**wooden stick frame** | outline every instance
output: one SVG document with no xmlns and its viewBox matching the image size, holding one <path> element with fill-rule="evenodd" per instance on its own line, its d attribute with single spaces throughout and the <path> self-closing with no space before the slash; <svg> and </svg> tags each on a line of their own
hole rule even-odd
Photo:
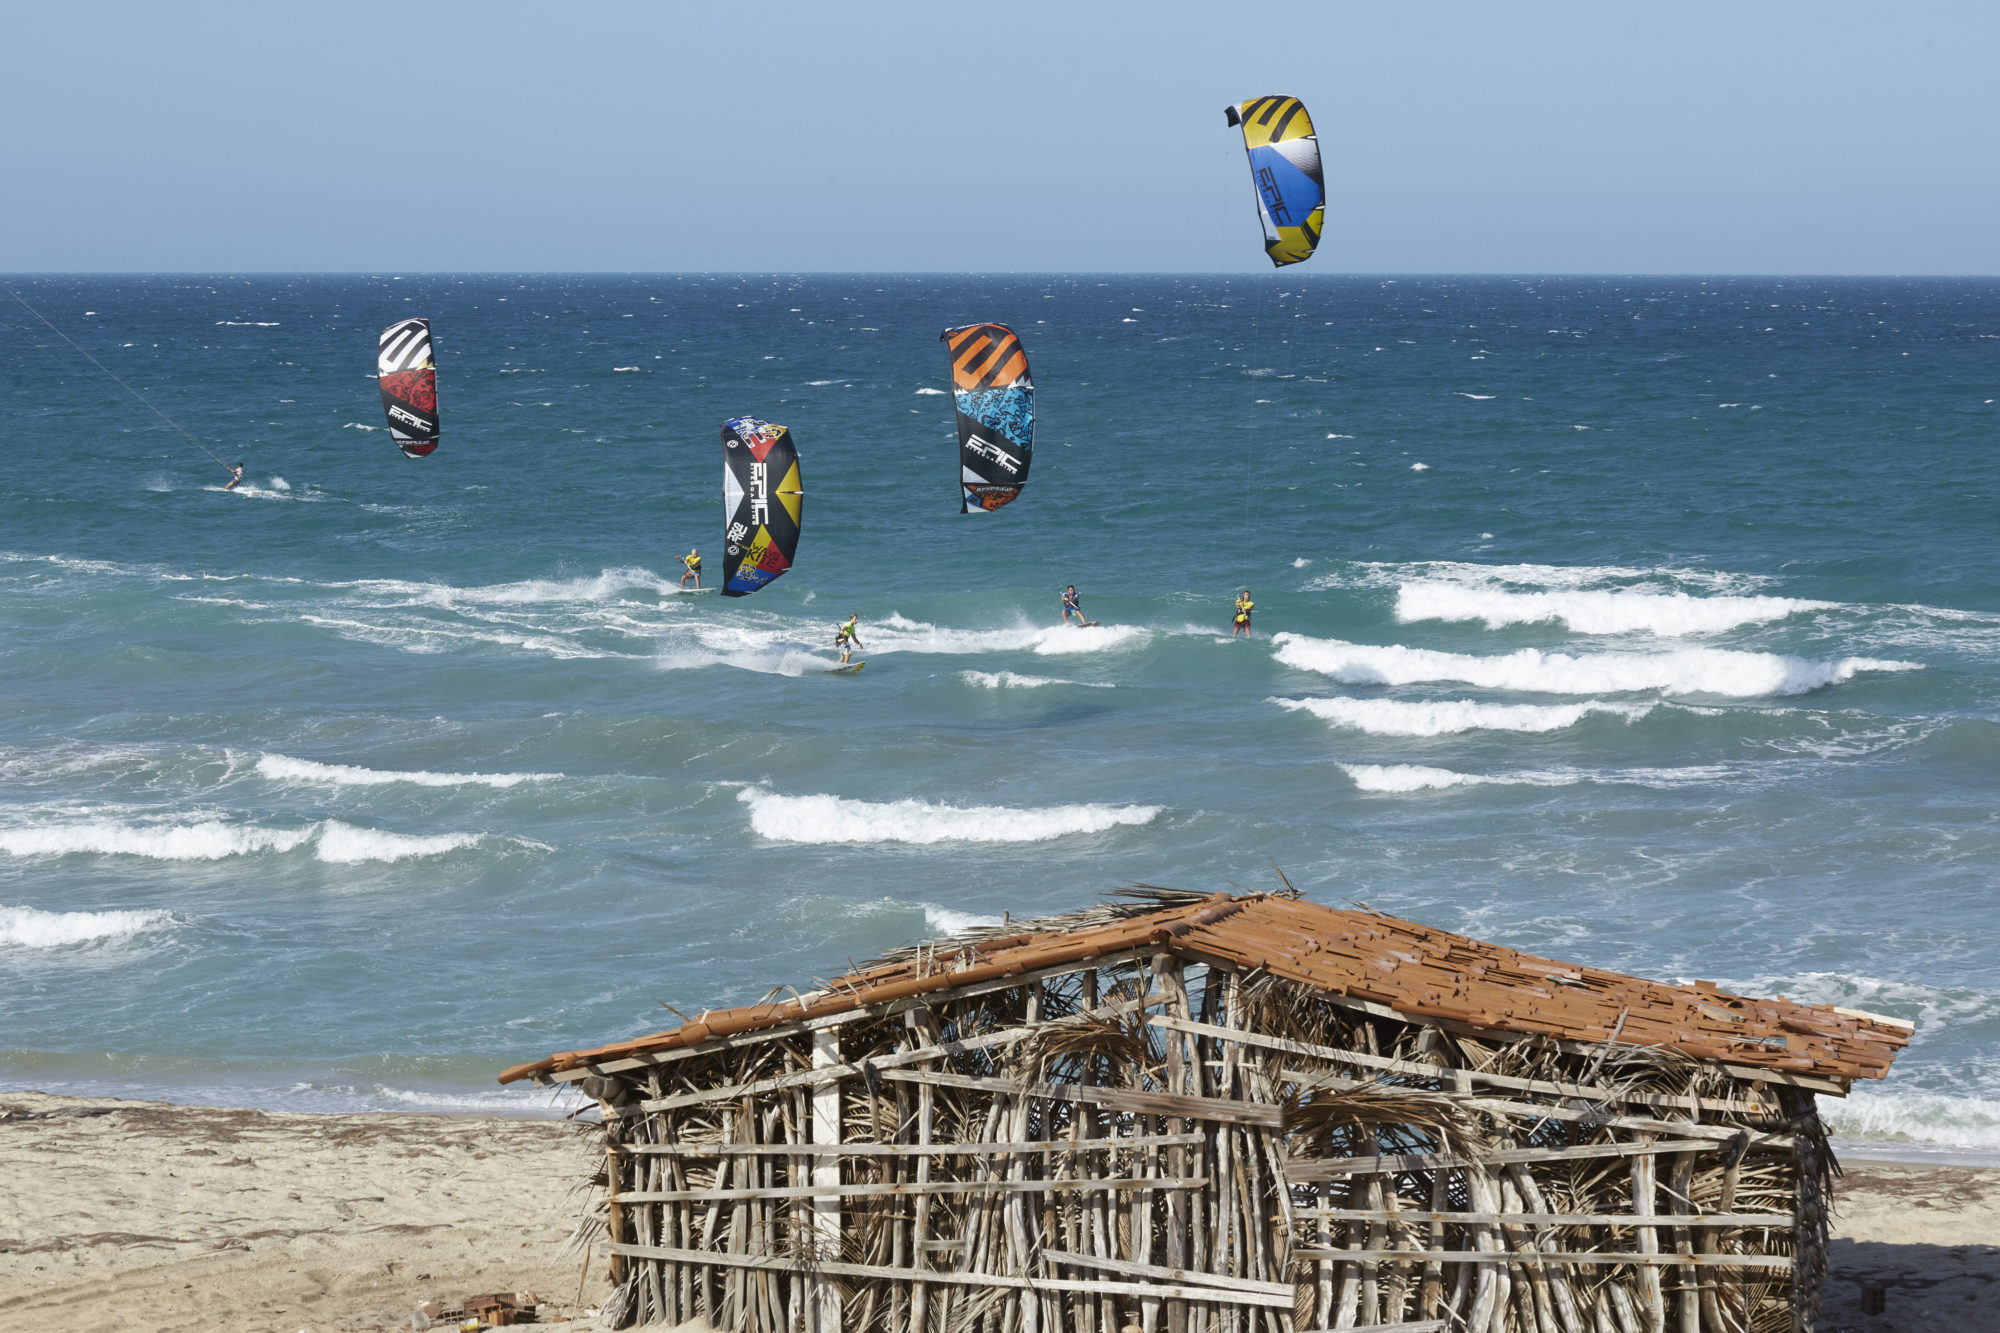
<svg viewBox="0 0 2000 1333">
<path fill-rule="evenodd" d="M 1368 1328 L 1492 1333 L 1786 1333 L 1811 1327 L 1824 1274 L 1830 1161 L 1809 1082 L 1628 1046 L 1579 1046 L 1428 1022 L 1169 950 L 1108 957 L 545 1077 L 585 1083 L 604 1108 L 615 1324 L 702 1321 L 733 1333 L 1281 1333 Z"/>
</svg>

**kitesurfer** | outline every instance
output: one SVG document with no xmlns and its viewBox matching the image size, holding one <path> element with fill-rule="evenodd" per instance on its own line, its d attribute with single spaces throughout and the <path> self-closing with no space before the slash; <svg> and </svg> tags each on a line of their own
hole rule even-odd
<svg viewBox="0 0 2000 1333">
<path fill-rule="evenodd" d="M 677 586 L 684 587 L 691 576 L 694 580 L 696 590 L 701 588 L 700 576 L 701 558 L 697 548 L 692 548 L 687 556 L 678 559 L 686 568 Z"/>
<path fill-rule="evenodd" d="M 1072 613 L 1076 615 L 1076 624 L 1081 625 L 1086 622 L 1080 607 L 1080 598 L 1074 585 L 1069 585 L 1062 596 L 1062 615 L 1063 623 L 1068 624 Z"/>
<path fill-rule="evenodd" d="M 1232 637 L 1242 636 L 1253 637 L 1251 629 L 1251 614 L 1254 606 L 1249 589 L 1245 588 L 1237 597 L 1235 603 L 1234 626 Z"/>
<path fill-rule="evenodd" d="M 232 491 L 242 482 L 244 474 L 244 466 L 240 462 L 229 466 L 228 470 L 232 473 L 231 479 L 224 487 L 224 491 Z"/>
<path fill-rule="evenodd" d="M 846 622 L 836 628 L 835 647 L 840 650 L 840 664 L 845 665 L 849 663 L 853 649 L 866 646 L 859 641 L 856 629 L 859 615 L 851 614 Z"/>
</svg>

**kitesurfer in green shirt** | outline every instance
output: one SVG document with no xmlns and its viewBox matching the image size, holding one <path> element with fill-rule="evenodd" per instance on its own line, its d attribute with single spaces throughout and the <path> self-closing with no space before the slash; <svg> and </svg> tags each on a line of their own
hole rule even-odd
<svg viewBox="0 0 2000 1333">
<path fill-rule="evenodd" d="M 858 615 L 850 614 L 848 620 L 836 629 L 835 647 L 840 650 L 839 664 L 846 666 L 849 662 L 854 648 L 865 647 L 860 641 L 856 632 Z"/>
</svg>

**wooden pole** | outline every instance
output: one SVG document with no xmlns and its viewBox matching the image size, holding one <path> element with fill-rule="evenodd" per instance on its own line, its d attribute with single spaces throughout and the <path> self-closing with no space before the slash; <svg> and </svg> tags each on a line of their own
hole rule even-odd
<svg viewBox="0 0 2000 1333">
<path fill-rule="evenodd" d="M 816 1086 L 811 1099 L 812 1141 L 816 1144 L 837 1144 L 842 1140 L 840 1082 L 832 1081 Z M 811 1279 L 812 1333 L 842 1333 L 842 1315 L 838 1287 L 824 1272 L 816 1271 Z M 813 1248 L 830 1259 L 841 1258 L 841 1201 L 838 1197 L 812 1200 Z M 814 1033 L 811 1061 L 816 1069 L 840 1065 L 840 1028 L 831 1026 Z M 813 1186 L 839 1186 L 842 1182 L 841 1161 L 836 1155 L 816 1155 L 811 1170 Z"/>
</svg>

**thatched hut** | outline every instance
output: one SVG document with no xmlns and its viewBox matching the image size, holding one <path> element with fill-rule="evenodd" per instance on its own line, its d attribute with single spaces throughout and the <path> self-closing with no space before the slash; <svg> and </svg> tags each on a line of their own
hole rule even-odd
<svg viewBox="0 0 2000 1333">
<path fill-rule="evenodd" d="M 1543 959 L 1366 910 L 1337 910 L 1285 895 L 1207 897 L 1149 889 L 1092 910 L 901 949 L 803 996 L 705 1015 L 674 1030 L 510 1069 L 502 1081 L 578 1082 L 603 1107 L 614 1323 L 697 1320 L 744 1333 L 1290 1333 L 1329 1329 L 1543 1333 L 1769 1333 L 1812 1328 L 1824 1271 L 1832 1161 L 1814 1098 L 1887 1073 L 1911 1026 L 1858 1011 L 1731 995 L 1706 982 L 1670 985 Z"/>
</svg>

